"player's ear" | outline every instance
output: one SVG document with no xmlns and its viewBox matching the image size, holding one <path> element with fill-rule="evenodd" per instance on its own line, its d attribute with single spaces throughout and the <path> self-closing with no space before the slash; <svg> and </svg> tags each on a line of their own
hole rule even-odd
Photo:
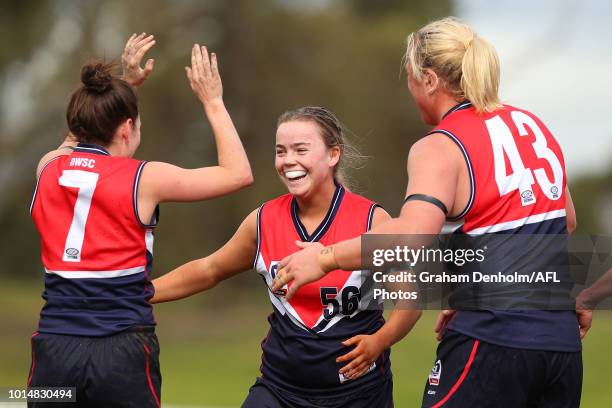
<svg viewBox="0 0 612 408">
<path fill-rule="evenodd" d="M 423 72 L 423 82 L 425 86 L 426 91 L 429 96 L 436 92 L 440 83 L 440 80 L 436 73 L 431 69 L 425 69 Z"/>
<path fill-rule="evenodd" d="M 342 151 L 340 146 L 333 146 L 328 149 L 329 157 L 329 166 L 331 167 L 335 167 L 338 163 L 340 159 Z"/>
<path fill-rule="evenodd" d="M 129 118 L 120 126 L 121 143 L 125 145 L 129 145 L 130 141 L 131 132 L 134 125 L 133 119 Z"/>
</svg>

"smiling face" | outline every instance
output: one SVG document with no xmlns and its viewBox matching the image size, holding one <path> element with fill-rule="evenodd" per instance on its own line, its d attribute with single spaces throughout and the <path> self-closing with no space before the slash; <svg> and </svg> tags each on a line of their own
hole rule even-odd
<svg viewBox="0 0 612 408">
<path fill-rule="evenodd" d="M 340 159 L 340 147 L 336 146 L 328 148 L 325 144 L 319 127 L 314 121 L 306 119 L 298 119 L 281 123 L 277 129 L 276 138 L 276 145 L 275 166 L 280 178 L 287 187 L 290 194 L 300 198 L 306 198 L 317 192 L 319 188 L 327 183 L 333 183 L 334 169 Z"/>
</svg>

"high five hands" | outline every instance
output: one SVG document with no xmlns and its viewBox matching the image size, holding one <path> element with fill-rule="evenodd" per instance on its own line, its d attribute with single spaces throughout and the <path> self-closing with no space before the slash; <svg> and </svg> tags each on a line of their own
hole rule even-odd
<svg viewBox="0 0 612 408">
<path fill-rule="evenodd" d="M 204 105 L 206 105 L 212 102 L 222 100 L 223 89 L 221 80 L 218 69 L 217 58 L 215 53 L 208 54 L 207 47 L 194 44 L 191 55 L 191 67 L 185 67 L 187 77 L 189 81 L 192 90 Z"/>
<path fill-rule="evenodd" d="M 153 35 L 148 35 L 144 32 L 138 35 L 134 34 L 127 41 L 123 52 L 121 58 L 123 73 L 123 79 L 134 87 L 140 86 L 148 77 L 152 71 L 154 66 L 154 59 L 148 59 L 143 69 L 141 65 L 142 60 L 147 51 L 153 47 L 156 42 Z"/>
<path fill-rule="evenodd" d="M 204 105 L 222 99 L 222 84 L 218 69 L 217 58 L 215 53 L 208 54 L 207 47 L 194 44 L 191 51 L 191 67 L 185 67 L 187 77 L 192 90 Z M 145 55 L 156 43 L 154 35 L 148 35 L 144 32 L 138 35 L 133 33 L 127 41 L 121 59 L 124 80 L 135 87 L 142 85 L 153 71 L 155 61 L 152 58 L 147 60 L 143 68 L 141 65 Z"/>
</svg>

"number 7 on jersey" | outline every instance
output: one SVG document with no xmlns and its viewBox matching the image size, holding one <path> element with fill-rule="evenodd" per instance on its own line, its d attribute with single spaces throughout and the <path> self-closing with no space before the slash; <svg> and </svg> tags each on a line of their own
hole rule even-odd
<svg viewBox="0 0 612 408">
<path fill-rule="evenodd" d="M 74 209 L 72 222 L 66 239 L 63 256 L 63 262 L 81 262 L 81 251 L 83 243 L 86 224 L 93 196 L 97 183 L 99 177 L 98 173 L 79 170 L 64 170 L 58 181 L 59 185 L 66 187 L 78 188 L 78 194 Z"/>
</svg>

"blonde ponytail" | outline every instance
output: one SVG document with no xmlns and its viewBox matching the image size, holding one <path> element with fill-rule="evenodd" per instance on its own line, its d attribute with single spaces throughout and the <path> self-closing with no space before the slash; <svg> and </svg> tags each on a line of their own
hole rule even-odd
<svg viewBox="0 0 612 408">
<path fill-rule="evenodd" d="M 485 40 L 477 36 L 471 28 L 455 18 L 449 17 L 430 23 L 419 30 L 409 35 L 407 41 L 407 48 L 405 56 L 406 67 L 414 76 L 417 80 L 421 80 L 424 69 L 432 69 L 442 81 L 446 89 L 455 95 L 456 99 L 466 99 L 470 100 L 478 112 L 493 111 L 501 107 L 498 94 L 500 74 L 499 60 L 494 48 Z"/>
<path fill-rule="evenodd" d="M 501 106 L 498 95 L 500 73 L 499 61 L 496 53 L 493 47 L 484 39 L 475 36 L 467 47 L 462 60 L 461 69 L 462 74 L 461 76 L 460 87 L 466 99 L 470 100 L 479 112 L 496 110 Z"/>
</svg>

